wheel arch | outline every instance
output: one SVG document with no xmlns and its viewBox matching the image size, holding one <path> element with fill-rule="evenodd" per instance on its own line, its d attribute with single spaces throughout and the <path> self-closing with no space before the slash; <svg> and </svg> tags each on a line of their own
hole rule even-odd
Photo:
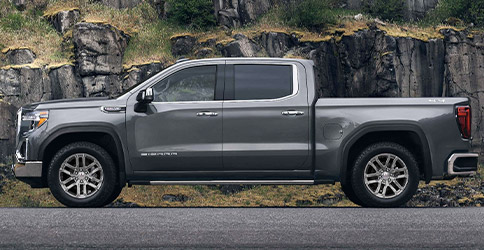
<svg viewBox="0 0 484 250">
<path fill-rule="evenodd" d="M 386 141 L 395 142 L 407 147 L 410 151 L 416 155 L 419 164 L 419 168 L 423 174 L 423 178 L 428 184 L 432 177 L 432 159 L 428 141 L 421 127 L 416 122 L 406 121 L 393 121 L 392 123 L 384 122 L 376 122 L 362 125 L 360 128 L 354 131 L 343 140 L 340 149 L 338 162 L 341 167 L 340 172 L 340 181 L 345 184 L 347 183 L 348 174 L 357 153 L 370 144 L 377 142 Z M 373 138 L 376 136 L 380 137 L 377 139 Z M 398 141 L 399 138 L 403 141 Z"/>
<path fill-rule="evenodd" d="M 126 172 L 125 151 L 122 145 L 121 139 L 114 129 L 106 125 L 70 125 L 57 129 L 48 136 L 40 145 L 38 153 L 38 158 L 43 162 L 42 175 L 42 181 L 43 185 L 47 185 L 47 173 L 50 162 L 52 158 L 59 149 L 71 143 L 78 141 L 87 141 L 98 145 L 106 149 L 114 161 L 119 172 L 120 185 L 124 185 L 126 182 Z"/>
</svg>

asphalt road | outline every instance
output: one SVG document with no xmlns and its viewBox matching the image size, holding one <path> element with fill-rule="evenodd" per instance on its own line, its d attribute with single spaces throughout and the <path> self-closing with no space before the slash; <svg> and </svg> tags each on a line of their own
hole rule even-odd
<svg viewBox="0 0 484 250">
<path fill-rule="evenodd" d="M 30 209 L 6 208 L 0 210 L 0 248 L 88 248 L 92 247 L 115 248 L 148 248 L 157 247 L 182 248 L 349 248 L 484 248 L 484 208 L 451 208 L 437 209 L 429 208 L 375 209 L 353 208 L 196 208 L 86 209 Z"/>
</svg>

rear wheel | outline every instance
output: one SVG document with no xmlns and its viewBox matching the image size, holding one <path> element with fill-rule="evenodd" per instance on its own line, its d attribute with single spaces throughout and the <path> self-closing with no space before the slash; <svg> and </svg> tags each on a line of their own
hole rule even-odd
<svg viewBox="0 0 484 250">
<path fill-rule="evenodd" d="M 95 144 L 87 142 L 78 142 L 67 145 L 56 153 L 51 162 L 48 173 L 48 183 L 52 193 L 57 200 L 68 207 L 101 207 L 113 201 L 119 194 L 121 190 L 118 179 L 116 167 L 110 155 L 101 147 Z"/>
<path fill-rule="evenodd" d="M 404 147 L 398 144 L 391 142 L 383 142 L 371 145 L 361 152 L 355 162 L 351 176 L 351 185 L 354 191 L 356 198 L 361 201 L 361 205 L 369 207 L 398 207 L 403 205 L 410 200 L 417 190 L 419 179 L 419 171 L 417 163 L 412 153 Z"/>
</svg>

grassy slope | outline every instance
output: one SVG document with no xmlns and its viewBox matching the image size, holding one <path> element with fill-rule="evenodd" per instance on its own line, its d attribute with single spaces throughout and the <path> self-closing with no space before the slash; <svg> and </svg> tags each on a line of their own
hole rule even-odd
<svg viewBox="0 0 484 250">
<path fill-rule="evenodd" d="M 340 184 L 334 185 L 310 185 L 276 186 L 272 185 L 264 186 L 256 186 L 251 189 L 246 189 L 237 193 L 231 194 L 225 194 L 218 188 L 214 186 L 196 185 L 198 186 L 134 186 L 130 188 L 126 187 L 125 188 L 118 199 L 127 202 L 131 202 L 148 207 L 202 207 L 206 206 L 211 207 L 269 207 L 273 206 L 280 207 L 289 207 L 308 206 L 312 207 L 339 206 L 356 206 L 343 196 L 341 200 L 334 203 L 326 205 L 318 201 L 321 196 L 325 195 L 326 199 L 339 197 L 343 194 L 340 188 Z M 26 184 L 9 179 L 0 194 L 0 207 L 58 207 L 62 205 L 56 201 L 50 193 L 48 189 L 32 189 Z M 465 183 L 468 188 L 479 189 L 484 175 L 484 168 L 480 167 L 479 175 L 473 178 L 457 178 L 451 181 L 436 181 L 432 182 L 427 186 L 434 186 L 443 183 L 451 187 L 460 183 Z M 478 192 L 471 196 L 462 198 L 458 202 L 463 203 L 484 198 L 482 192 Z M 165 201 L 161 198 L 165 195 L 185 196 L 189 199 L 185 201 Z M 427 184 L 421 183 L 419 188 L 425 188 Z"/>
</svg>

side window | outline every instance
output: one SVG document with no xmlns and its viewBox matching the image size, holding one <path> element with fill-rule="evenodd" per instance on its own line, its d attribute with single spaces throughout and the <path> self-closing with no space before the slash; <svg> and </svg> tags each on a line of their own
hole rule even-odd
<svg viewBox="0 0 484 250">
<path fill-rule="evenodd" d="M 274 99 L 279 98 L 293 94 L 293 71 L 291 65 L 234 65 L 234 100 Z"/>
<path fill-rule="evenodd" d="M 171 102 L 194 101 L 213 101 L 215 96 L 216 76 L 216 66 L 200 66 L 181 70 L 171 75 L 155 85 L 153 86 L 154 94 L 154 102 Z"/>
</svg>

